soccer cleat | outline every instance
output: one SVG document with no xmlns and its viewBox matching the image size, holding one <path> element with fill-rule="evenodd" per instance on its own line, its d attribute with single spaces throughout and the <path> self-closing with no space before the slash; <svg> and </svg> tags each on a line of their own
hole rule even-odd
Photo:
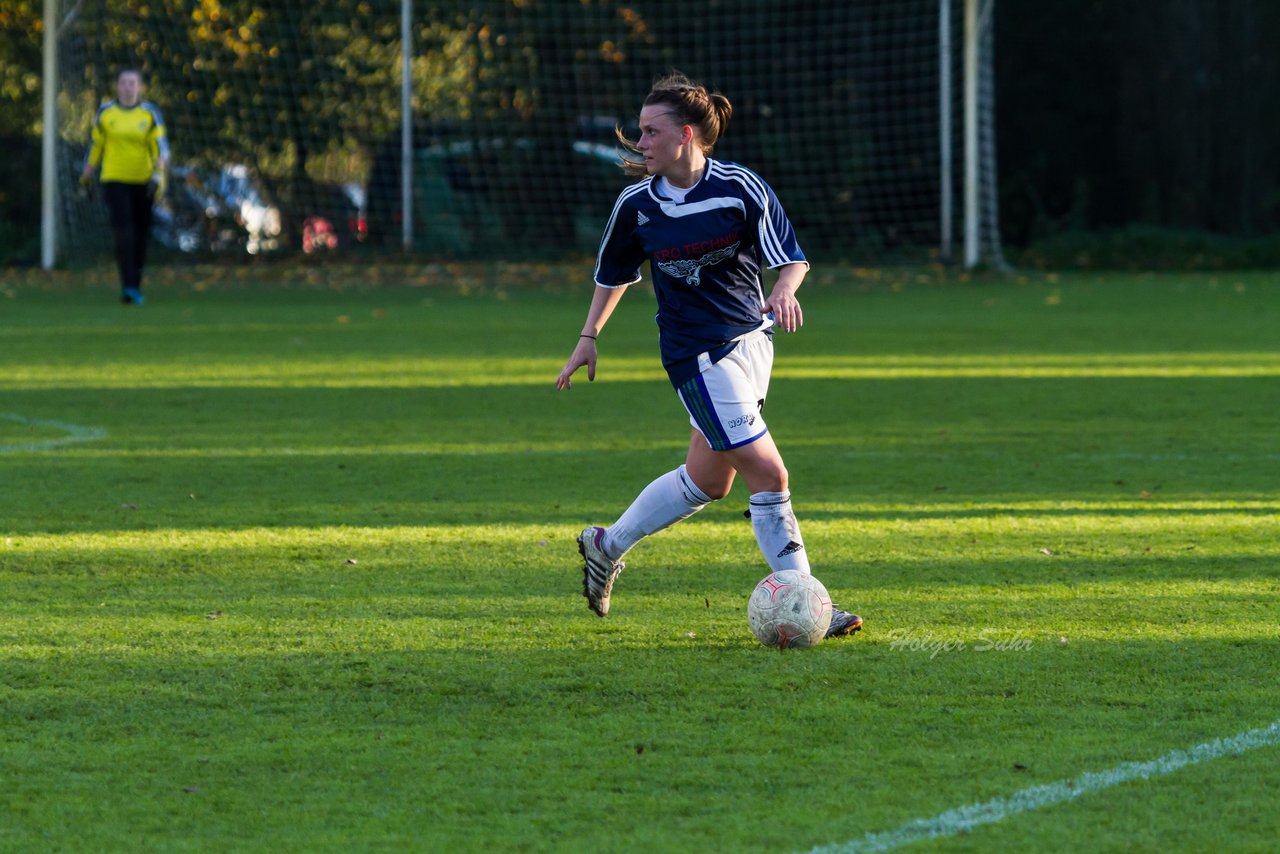
<svg viewBox="0 0 1280 854">
<path fill-rule="evenodd" d="M 611 560 L 603 549 L 602 543 L 605 529 L 597 526 L 585 528 L 577 540 L 580 553 L 584 559 L 583 576 L 583 594 L 588 600 L 589 607 L 601 618 L 609 613 L 611 591 L 615 580 L 624 567 L 624 562 Z"/>
<path fill-rule="evenodd" d="M 825 636 L 826 638 L 846 636 L 861 630 L 863 620 L 860 616 L 833 607 L 832 621 Z"/>
<path fill-rule="evenodd" d="M 126 288 L 122 290 L 121 302 L 127 304 L 142 305 L 144 302 L 144 298 L 141 292 L 138 288 Z"/>
</svg>

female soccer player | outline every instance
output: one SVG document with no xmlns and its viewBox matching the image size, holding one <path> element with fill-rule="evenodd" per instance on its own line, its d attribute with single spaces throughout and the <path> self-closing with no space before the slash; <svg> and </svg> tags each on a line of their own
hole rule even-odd
<svg viewBox="0 0 1280 854">
<path fill-rule="evenodd" d="M 113 232 L 122 290 L 121 301 L 127 304 L 142 304 L 141 280 L 152 216 L 152 205 L 164 195 L 169 149 L 164 122 L 158 109 L 149 102 L 140 100 L 144 89 L 141 73 L 134 69 L 125 69 L 117 77 L 117 98 L 102 105 L 97 114 L 92 129 L 92 145 L 81 175 L 81 185 L 91 187 L 94 170 L 101 166 L 100 181 Z"/>
<path fill-rule="evenodd" d="M 619 195 L 605 230 L 595 270 L 595 291 L 579 341 L 555 382 L 559 390 L 570 388 L 572 374 L 585 365 L 589 381 L 595 378 L 598 337 L 628 285 L 639 281 L 642 262 L 648 258 L 657 298 L 661 359 L 693 425 L 686 462 L 649 484 L 611 527 L 586 527 L 577 541 L 584 560 L 584 594 L 592 611 L 602 617 L 608 614 L 613 583 L 625 566 L 621 559 L 639 540 L 684 519 L 728 493 L 737 473 L 750 489 L 749 510 L 756 539 L 772 571 L 810 569 L 790 499 L 787 470 L 762 416 L 773 357 L 772 328 L 795 333 L 804 321 L 796 294 L 809 266 L 772 188 L 750 170 L 709 156 L 733 112 L 728 99 L 677 73 L 658 80 L 642 104 L 639 141 L 620 140 L 640 160 L 628 164 L 628 173 L 646 177 Z M 861 627 L 861 617 L 836 609 L 827 637 L 850 634 Z M 764 296 L 763 269 L 780 269 L 769 297 Z"/>
</svg>

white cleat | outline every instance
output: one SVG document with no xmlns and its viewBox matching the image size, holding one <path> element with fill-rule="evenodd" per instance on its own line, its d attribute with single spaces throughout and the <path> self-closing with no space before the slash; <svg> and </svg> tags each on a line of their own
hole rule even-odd
<svg viewBox="0 0 1280 854">
<path fill-rule="evenodd" d="M 583 575 L 583 594 L 588 600 L 589 607 L 601 618 L 609 613 L 612 586 L 625 565 L 622 561 L 612 561 L 605 552 L 602 545 L 605 529 L 597 526 L 586 527 L 577 539 L 579 551 L 584 560 Z"/>
</svg>

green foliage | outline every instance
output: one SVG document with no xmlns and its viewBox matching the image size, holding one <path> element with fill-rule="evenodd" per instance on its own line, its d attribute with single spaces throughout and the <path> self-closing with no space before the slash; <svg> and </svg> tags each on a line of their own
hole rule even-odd
<svg viewBox="0 0 1280 854">
<path fill-rule="evenodd" d="M 96 60 L 85 64 L 63 130 L 70 140 L 82 140 L 99 99 L 110 94 L 117 69 L 132 63 L 143 64 L 152 84 L 148 94 L 170 111 L 184 132 L 176 141 L 185 162 L 216 164 L 240 161 L 260 163 L 262 173 L 284 175 L 315 155 L 317 178 L 338 171 L 343 179 L 362 178 L 359 164 L 345 170 L 323 165 L 325 156 L 336 156 L 354 143 L 368 146 L 399 127 L 399 18 L 384 4 L 345 2 L 266 5 L 210 0 L 170 3 L 171 8 L 140 7 L 132 0 L 113 0 L 100 20 L 86 21 L 81 33 L 96 25 L 106 38 L 102 44 L 85 43 L 81 48 Z M 416 26 L 415 39 L 422 53 L 415 65 L 417 108 L 433 115 L 458 115 L 466 108 L 468 68 L 461 41 L 465 32 L 423 15 Z"/>
<path fill-rule="evenodd" d="M 258 163 L 263 173 L 286 175 L 292 168 L 325 173 L 324 157 L 351 149 L 375 146 L 400 128 L 400 4 L 342 0 L 324 3 L 263 4 L 233 0 L 144 4 L 131 0 L 107 0 L 99 16 L 86 8 L 69 49 L 88 57 L 68 99 L 64 134 L 73 142 L 82 139 L 99 99 L 110 94 L 118 68 L 141 63 L 151 80 L 150 95 L 168 111 L 183 131 L 179 144 L 185 160 L 208 163 L 247 161 Z M 584 21 L 609 20 L 609 14 L 542 6 L 522 11 L 523 2 L 414 4 L 413 108 L 433 121 L 475 120 L 520 122 L 528 116 L 546 83 L 537 66 L 538 38 L 564 29 L 568 12 Z M 344 169 L 328 166 L 329 179 L 364 179 L 368 162 Z M 587 29 L 586 41 L 606 41 L 605 30 Z"/>
<path fill-rule="evenodd" d="M 39 129 L 41 48 L 43 36 L 42 4 L 28 0 L 8 0 L 0 9 L 0 139 L 36 134 Z"/>
<path fill-rule="evenodd" d="M 31 263 L 38 255 L 39 209 L 31 203 L 38 194 L 38 178 L 40 171 L 38 136 L 40 129 L 40 76 L 43 24 L 41 3 L 25 0 L 7 0 L 0 8 L 0 150 L 4 151 L 0 159 L 0 267 L 13 263 Z"/>
<path fill-rule="evenodd" d="M 1280 299 L 1274 276 L 1080 276 L 955 280 L 933 271 L 816 270 L 803 291 L 805 330 L 780 339 L 768 421 L 785 453 L 814 568 L 839 601 L 867 618 L 863 634 L 793 656 L 758 647 L 745 627 L 745 595 L 765 570 L 742 512 L 742 491 L 634 550 L 605 621 L 584 608 L 573 538 L 584 523 L 609 521 L 648 480 L 681 461 L 689 426 L 658 365 L 648 294 L 629 293 L 602 338 L 599 378 L 558 395 L 552 387 L 590 295 L 589 267 L 357 267 L 344 278 L 303 268 L 157 270 L 141 311 L 114 304 L 113 274 L 0 274 L 0 520 L 0 752 L 4 766 L 2 849 L 229 849 L 808 850 L 961 806 L 1272 723 L 1280 706 L 1275 617 L 1280 601 L 1275 317 Z M 1186 845 L 1266 850 L 1280 831 L 1271 793 L 1280 782 L 1274 747 L 975 829 L 956 848 L 1150 850 Z"/>
</svg>

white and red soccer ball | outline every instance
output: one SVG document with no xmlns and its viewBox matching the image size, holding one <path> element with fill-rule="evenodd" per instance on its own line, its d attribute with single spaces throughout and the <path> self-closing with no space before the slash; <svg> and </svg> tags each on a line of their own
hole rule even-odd
<svg viewBox="0 0 1280 854">
<path fill-rule="evenodd" d="M 830 596 L 822 583 L 812 575 L 793 570 L 786 570 L 772 573 L 761 580 L 753 591 L 748 603 L 748 621 L 752 632 L 763 645 L 780 649 L 810 647 L 822 641 L 831 624 L 833 608 Z"/>
</svg>

